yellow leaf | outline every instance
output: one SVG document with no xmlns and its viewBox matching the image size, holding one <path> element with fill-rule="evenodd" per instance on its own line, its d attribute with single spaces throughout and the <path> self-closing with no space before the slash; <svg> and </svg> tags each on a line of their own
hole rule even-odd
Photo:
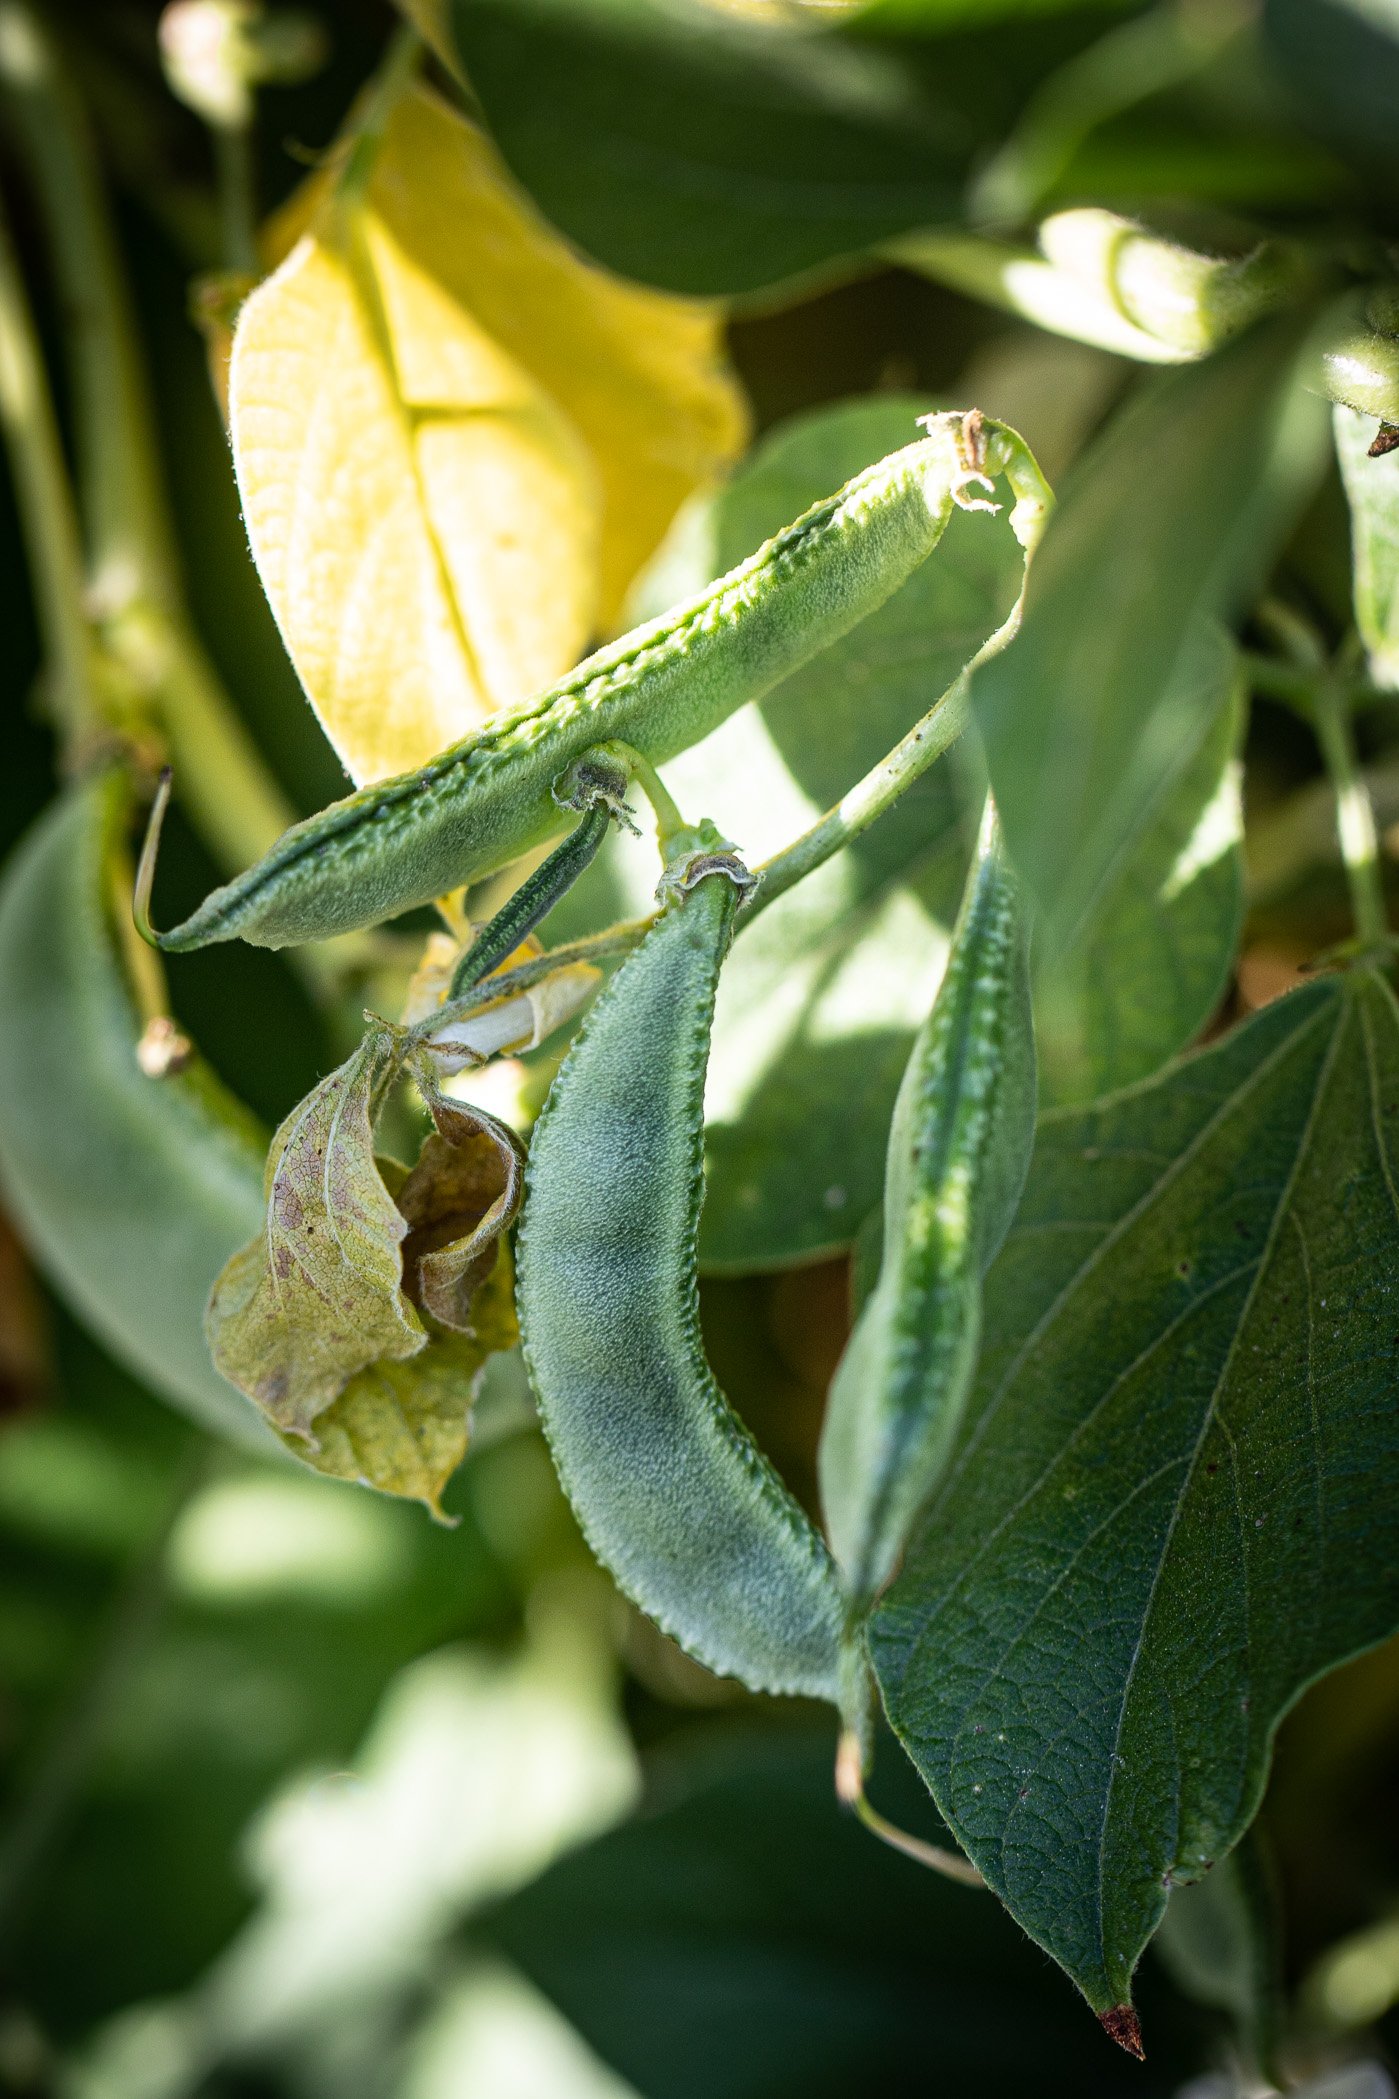
<svg viewBox="0 0 1399 2099">
<path fill-rule="evenodd" d="M 573 421 L 595 457 L 604 489 L 602 614 L 605 625 L 617 618 L 628 582 L 657 546 L 676 510 L 694 487 L 715 477 L 742 450 L 748 435 L 747 403 L 724 357 L 722 314 L 715 304 L 678 298 L 624 281 L 579 257 L 541 217 L 515 184 L 488 138 L 429 90 L 418 86 L 403 97 L 390 119 L 369 189 L 373 206 L 401 244 L 534 378 Z"/>
<path fill-rule="evenodd" d="M 261 577 L 302 682 L 346 768 L 359 784 L 419 764 L 507 700 L 517 699 L 573 661 L 589 637 L 595 599 L 596 500 L 590 462 L 563 418 L 466 313 L 423 282 L 369 213 L 357 213 L 324 234 L 308 233 L 240 310 L 230 373 L 231 432 L 247 528 Z"/>
<path fill-rule="evenodd" d="M 426 87 L 411 87 L 394 107 L 378 151 L 349 259 L 336 249 L 333 170 L 315 174 L 268 226 L 264 249 L 281 266 L 242 310 L 232 380 L 233 437 L 255 556 L 302 679 L 349 771 L 360 781 L 424 760 L 489 710 L 547 684 L 618 618 L 629 581 L 654 550 L 686 495 L 724 470 L 747 442 L 747 405 L 724 357 L 720 309 L 629 284 L 583 260 L 536 214 L 483 134 Z M 355 493 L 335 506 L 329 544 L 290 562 L 288 513 L 339 493 L 330 458 L 341 463 Z M 381 429 L 397 407 L 399 434 Z"/>
</svg>

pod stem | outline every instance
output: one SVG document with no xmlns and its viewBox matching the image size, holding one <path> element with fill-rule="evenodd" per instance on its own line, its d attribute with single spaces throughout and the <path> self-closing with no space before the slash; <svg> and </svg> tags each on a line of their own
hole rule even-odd
<svg viewBox="0 0 1399 2099">
<path fill-rule="evenodd" d="M 864 1757 L 858 1733 L 844 1729 L 838 1741 L 835 1770 L 835 1786 L 838 1800 L 853 1811 L 864 1827 L 890 1847 L 921 1864 L 962 1885 L 984 1889 L 986 1882 L 973 1864 L 958 1853 L 930 1843 L 897 1827 L 872 1806 L 864 1790 Z"/>
<path fill-rule="evenodd" d="M 673 857 L 678 842 L 688 837 L 693 827 L 688 825 L 653 764 L 643 753 L 630 744 L 615 739 L 599 745 L 587 758 L 611 758 L 641 789 L 651 806 L 656 822 L 658 845 L 663 863 Z"/>
</svg>

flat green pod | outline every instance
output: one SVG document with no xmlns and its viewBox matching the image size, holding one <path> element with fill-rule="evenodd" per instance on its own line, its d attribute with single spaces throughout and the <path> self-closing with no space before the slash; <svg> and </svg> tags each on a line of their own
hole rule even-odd
<svg viewBox="0 0 1399 2099">
<path fill-rule="evenodd" d="M 596 1003 L 552 1088 L 532 1141 L 519 1254 L 518 1306 L 527 1362 L 558 1471 L 586 1537 L 628 1596 L 698 1660 L 756 1690 L 835 1698 L 841 1605 L 833 1566 L 822 1539 L 729 1406 L 707 1362 L 700 1333 L 696 1256 L 703 1187 L 703 1095 L 717 977 L 733 931 L 736 862 L 714 855 L 691 866 L 692 886 L 671 903 Z"/>
<path fill-rule="evenodd" d="M 890 1131 L 881 1269 L 834 1377 L 819 1453 L 823 1511 L 853 1616 L 865 1614 L 895 1572 L 919 1514 L 936 1486 L 956 1434 L 975 1372 L 980 1328 L 981 1278 L 1005 1237 L 1021 1193 L 1033 1142 L 1036 1088 L 1026 932 L 1020 897 L 989 807 L 942 984 L 909 1059 Z"/>
<path fill-rule="evenodd" d="M 761 696 L 885 601 L 937 545 L 967 474 L 957 416 L 934 420 L 928 434 L 859 474 L 701 592 L 607 646 L 527 705 L 504 713 L 421 768 L 360 791 L 290 829 L 260 863 L 211 894 L 186 922 L 159 937 L 159 945 L 175 952 L 237 937 L 275 949 L 369 926 L 489 874 L 566 827 L 553 787 L 563 770 L 598 743 L 620 739 L 657 763 L 696 743 L 740 706 Z"/>
<path fill-rule="evenodd" d="M 72 786 L 45 812 L 12 857 L 0 893 L 0 1174 L 7 1208 L 51 1281 L 79 1317 L 133 1372 L 201 1425 L 260 1448 L 276 1447 L 250 1405 L 214 1370 L 201 1324 L 210 1287 L 228 1257 L 261 1225 L 265 1133 L 197 1056 L 154 1077 L 137 1060 L 142 1027 L 122 966 L 110 919 L 114 870 L 132 797 L 124 774 L 112 771 Z"/>
</svg>

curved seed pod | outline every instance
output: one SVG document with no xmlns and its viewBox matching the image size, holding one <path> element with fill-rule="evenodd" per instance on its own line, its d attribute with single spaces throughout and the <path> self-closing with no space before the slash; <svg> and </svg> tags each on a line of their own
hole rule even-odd
<svg viewBox="0 0 1399 2099">
<path fill-rule="evenodd" d="M 657 763 L 698 741 L 742 704 L 758 698 L 885 601 L 936 546 L 968 472 L 960 447 L 962 417 L 936 418 L 927 436 L 862 473 L 704 591 L 586 660 L 577 670 L 524 707 L 502 714 L 426 766 L 356 793 L 288 831 L 263 861 L 212 894 L 185 923 L 158 937 L 160 946 L 177 951 L 236 937 L 275 948 L 371 925 L 493 871 L 560 830 L 560 810 L 551 790 L 561 771 L 596 743 L 621 739 Z"/>
<path fill-rule="evenodd" d="M 981 1279 L 1011 1223 L 1028 1165 L 1034 1127 L 1035 1075 L 1025 931 L 1018 895 L 989 805 L 942 986 L 909 1060 L 891 1128 L 886 1186 L 883 1253 L 877 1285 L 865 1304 L 833 1382 L 820 1451 L 822 1503 L 853 1618 L 866 1612 L 896 1570 L 910 1533 L 945 1463 L 975 1367 L 979 1336 Z"/>
<path fill-rule="evenodd" d="M 552 1088 L 531 1145 L 519 1256 L 518 1304 L 526 1357 L 559 1474 L 590 1545 L 634 1602 L 706 1666 L 765 1691 L 836 1698 L 840 1604 L 833 1566 L 818 1534 L 732 1412 L 706 1360 L 699 1331 L 696 1244 L 701 1201 L 703 1091 L 716 982 L 732 932 L 738 864 L 726 855 L 700 855 L 683 878 L 690 881 L 601 995 Z"/>
<path fill-rule="evenodd" d="M 114 772 L 73 786 L 54 803 L 15 851 L 0 891 L 0 1169 L 7 1206 L 53 1283 L 81 1318 L 136 1374 L 201 1424 L 264 1448 L 276 1447 L 251 1406 L 218 1376 L 205 1345 L 201 1323 L 210 1285 L 227 1259 L 260 1226 L 265 1136 L 254 1119 L 197 1058 L 150 1076 L 139 1061 L 143 1033 L 112 932 L 113 887 L 131 793 L 124 775 Z"/>
</svg>

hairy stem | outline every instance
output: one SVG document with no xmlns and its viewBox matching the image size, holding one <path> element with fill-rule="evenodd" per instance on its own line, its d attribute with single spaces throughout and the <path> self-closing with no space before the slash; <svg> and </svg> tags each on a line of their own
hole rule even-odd
<svg viewBox="0 0 1399 2099">
<path fill-rule="evenodd" d="M 1335 797 L 1337 833 L 1349 891 L 1357 938 L 1365 946 L 1385 944 L 1389 934 L 1373 805 L 1359 766 L 1348 703 L 1343 691 L 1329 679 L 1321 680 L 1315 690 L 1311 713 Z"/>
<path fill-rule="evenodd" d="M 48 665 L 54 714 L 70 759 L 101 733 L 102 717 L 94 689 L 92 643 L 86 615 L 80 534 L 56 418 L 27 296 L 5 218 L 0 214 L 0 420 L 10 460 Z"/>
</svg>

